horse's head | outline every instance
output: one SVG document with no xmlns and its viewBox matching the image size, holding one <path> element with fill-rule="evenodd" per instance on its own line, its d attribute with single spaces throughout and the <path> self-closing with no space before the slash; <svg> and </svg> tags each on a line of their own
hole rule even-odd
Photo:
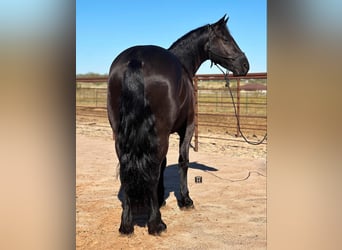
<svg viewBox="0 0 342 250">
<path fill-rule="evenodd" d="M 228 19 L 225 14 L 225 16 L 215 23 L 208 26 L 209 38 L 207 44 L 207 49 L 209 58 L 212 62 L 216 63 L 233 72 L 233 76 L 242 76 L 246 75 L 249 69 L 249 63 L 247 58 L 241 50 L 228 30 L 226 25 Z"/>
</svg>

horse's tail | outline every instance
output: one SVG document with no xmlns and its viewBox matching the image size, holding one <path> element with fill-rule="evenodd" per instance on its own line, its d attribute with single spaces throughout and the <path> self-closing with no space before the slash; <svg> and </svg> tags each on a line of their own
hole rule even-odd
<svg viewBox="0 0 342 250">
<path fill-rule="evenodd" d="M 120 117 L 117 135 L 117 147 L 120 166 L 120 178 L 122 187 L 132 202 L 142 202 L 149 197 L 149 189 L 152 183 L 157 183 L 159 176 L 154 176 L 158 173 L 157 156 L 158 142 L 156 133 L 155 122 L 155 117 L 151 111 L 148 101 L 145 96 L 144 85 L 144 78 L 142 72 L 143 63 L 138 60 L 131 60 L 128 64 L 127 69 L 124 74 L 119 111 Z"/>
</svg>

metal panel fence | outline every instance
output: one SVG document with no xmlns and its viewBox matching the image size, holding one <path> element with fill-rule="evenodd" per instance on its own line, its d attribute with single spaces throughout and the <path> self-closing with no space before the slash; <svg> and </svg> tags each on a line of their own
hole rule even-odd
<svg viewBox="0 0 342 250">
<path fill-rule="evenodd" d="M 193 80 L 194 84 L 194 93 L 196 101 L 196 109 L 195 116 L 196 120 L 195 127 L 195 150 L 197 150 L 199 138 L 213 138 L 212 134 L 221 135 L 219 134 L 232 135 L 238 137 L 240 136 L 235 115 L 233 104 L 228 87 L 223 75 L 196 75 Z M 245 135 L 252 136 L 256 136 L 265 135 L 267 128 L 267 73 L 254 73 L 241 77 L 228 76 L 229 83 L 234 99 L 237 115 L 240 120 L 241 129 Z M 82 78 L 78 77 L 76 80 L 76 105 L 83 107 L 106 108 L 107 82 L 107 77 L 91 78 Z M 223 137 L 218 136 L 214 139 L 223 139 Z M 106 115 L 105 111 L 100 113 Z"/>
<path fill-rule="evenodd" d="M 229 134 L 239 138 L 240 134 L 237 121 L 237 116 L 240 121 L 240 127 L 244 134 L 256 137 L 265 134 L 267 129 L 267 73 L 255 73 L 240 77 L 228 76 L 228 83 L 223 75 L 196 75 L 194 79 L 195 99 L 197 100 L 196 105 L 195 142 L 195 150 L 198 150 L 198 145 L 199 137 L 204 138 L 212 138 L 209 132 L 214 131 L 215 134 Z M 232 99 L 227 85 L 230 86 L 233 97 Z M 221 138 L 216 136 L 215 139 L 223 139 Z"/>
</svg>

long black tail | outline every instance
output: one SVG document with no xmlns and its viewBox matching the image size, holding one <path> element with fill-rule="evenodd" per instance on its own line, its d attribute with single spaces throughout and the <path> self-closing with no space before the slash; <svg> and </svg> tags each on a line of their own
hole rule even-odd
<svg viewBox="0 0 342 250">
<path fill-rule="evenodd" d="M 155 126 L 155 117 L 152 113 L 147 99 L 145 98 L 144 89 L 144 80 L 142 72 L 143 63 L 138 60 L 131 60 L 124 75 L 124 79 L 122 84 L 122 88 L 120 104 L 120 119 L 117 134 L 117 145 L 120 167 L 120 176 L 122 187 L 132 202 L 144 202 L 149 196 L 151 183 L 157 183 L 159 176 L 156 176 L 158 169 L 157 155 L 158 143 Z"/>
</svg>

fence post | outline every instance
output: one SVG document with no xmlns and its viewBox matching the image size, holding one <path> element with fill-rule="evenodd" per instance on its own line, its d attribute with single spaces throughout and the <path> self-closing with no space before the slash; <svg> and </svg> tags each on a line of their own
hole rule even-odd
<svg viewBox="0 0 342 250">
<path fill-rule="evenodd" d="M 96 103 L 95 107 L 99 106 L 98 105 L 98 95 L 97 88 L 95 88 L 95 97 Z"/>
<path fill-rule="evenodd" d="M 195 146 L 194 151 L 197 152 L 198 152 L 198 78 L 196 75 L 193 79 L 194 86 L 194 90 L 195 106 L 195 138 L 194 136 L 195 142 Z"/>
<path fill-rule="evenodd" d="M 240 122 L 240 78 L 237 78 L 237 118 Z M 238 137 L 240 136 L 239 125 L 238 120 L 237 123 L 237 131 L 236 136 Z"/>
</svg>

